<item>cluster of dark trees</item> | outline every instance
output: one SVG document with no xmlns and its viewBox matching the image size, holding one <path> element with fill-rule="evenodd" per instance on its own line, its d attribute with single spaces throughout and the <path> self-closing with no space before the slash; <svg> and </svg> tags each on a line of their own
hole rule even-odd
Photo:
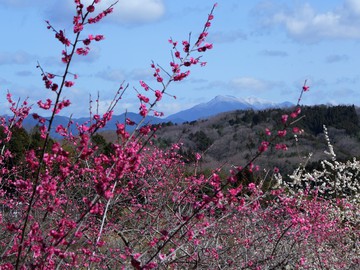
<svg viewBox="0 0 360 270">
<path fill-rule="evenodd" d="M 322 106 L 302 107 L 302 114 L 305 115 L 305 119 L 299 123 L 299 126 L 310 132 L 315 135 L 317 135 L 323 132 L 323 125 L 324 125 L 338 129 L 344 129 L 348 135 L 354 136 L 358 136 L 360 132 L 360 124 L 359 117 L 357 114 L 355 106 L 350 106 L 340 105 L 338 106 L 330 106 L 332 107 Z"/>
<path fill-rule="evenodd" d="M 22 163 L 25 159 L 25 155 L 26 151 L 30 150 L 34 150 L 38 157 L 43 148 L 44 144 L 44 139 L 40 137 L 42 136 L 38 129 L 38 127 L 34 127 L 29 133 L 25 128 L 13 127 L 10 130 L 12 134 L 10 141 L 5 143 L 4 142 L 6 135 L 4 132 L 4 128 L 0 126 L 0 140 L 4 143 L 0 143 L 0 150 L 4 147 L 9 150 L 12 154 L 11 158 L 6 159 L 5 163 L 8 168 L 11 168 Z M 113 151 L 112 143 L 107 141 L 101 134 L 95 134 L 92 138 L 92 142 L 97 148 L 97 152 L 107 154 L 114 152 Z M 55 140 L 51 138 L 48 143 L 45 151 L 50 151 Z M 69 150 L 74 150 L 69 147 L 63 146 Z"/>
<path fill-rule="evenodd" d="M 302 114 L 306 118 L 296 124 L 307 132 L 315 136 L 323 132 L 323 125 L 330 126 L 337 129 L 344 129 L 348 135 L 359 136 L 360 130 L 360 121 L 354 105 L 350 106 L 343 105 L 333 106 L 318 105 L 316 106 L 302 106 L 301 108 Z M 229 124 L 232 125 L 244 123 L 250 124 L 254 126 L 264 122 L 268 122 L 272 119 L 281 119 L 281 115 L 282 115 L 290 112 L 288 110 L 280 109 L 270 109 L 272 110 L 256 111 L 250 110 L 243 112 L 239 111 L 239 114 L 235 115 L 235 118 L 229 119 Z"/>
<path fill-rule="evenodd" d="M 41 134 L 37 127 L 34 127 L 32 131 L 28 132 L 25 128 L 13 126 L 10 130 L 12 134 L 9 142 L 4 142 L 6 135 L 4 132 L 4 128 L 0 126 L 0 141 L 3 141 L 0 144 L 1 149 L 4 147 L 12 153 L 12 157 L 6 160 L 6 165 L 10 168 L 17 165 L 22 162 L 23 162 L 25 158 L 25 154 L 27 150 L 33 150 L 39 155 L 42 149 L 44 144 L 44 140 L 41 136 Z M 50 139 L 46 151 L 50 150 L 55 140 Z"/>
</svg>

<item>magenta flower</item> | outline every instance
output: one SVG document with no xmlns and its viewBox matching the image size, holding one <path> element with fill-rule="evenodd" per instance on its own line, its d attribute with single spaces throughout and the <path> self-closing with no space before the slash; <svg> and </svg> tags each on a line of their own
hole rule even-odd
<svg viewBox="0 0 360 270">
<path fill-rule="evenodd" d="M 147 91 L 149 90 L 149 87 L 144 81 L 140 80 L 139 82 L 142 87 Z"/>
<path fill-rule="evenodd" d="M 95 10 L 95 9 L 94 5 L 91 5 L 87 7 L 87 11 L 90 13 L 94 12 Z"/>
<path fill-rule="evenodd" d="M 139 108 L 140 112 L 140 115 L 144 117 L 146 117 L 148 113 L 148 111 L 145 105 L 143 104 L 141 104 Z"/>
<path fill-rule="evenodd" d="M 160 101 L 162 97 L 162 92 L 159 90 L 157 90 L 155 91 L 156 101 Z"/>
<path fill-rule="evenodd" d="M 173 41 L 172 39 L 167 40 L 169 41 L 169 44 L 170 42 L 173 46 L 174 49 L 177 45 L 179 43 L 177 41 Z"/>
<path fill-rule="evenodd" d="M 301 129 L 297 127 L 293 127 L 293 130 L 292 130 L 294 134 L 298 134 L 302 132 L 302 130 Z"/>
<path fill-rule="evenodd" d="M 143 102 L 148 103 L 149 102 L 149 98 L 140 94 L 138 94 L 138 98 Z"/>
<path fill-rule="evenodd" d="M 37 103 L 38 104 L 40 108 L 47 110 L 50 109 L 52 103 L 51 99 L 47 99 L 46 102 L 47 103 L 43 103 L 40 99 Z"/>
<path fill-rule="evenodd" d="M 295 111 L 293 111 L 290 115 L 291 118 L 296 118 L 301 112 L 301 108 L 299 107 L 297 107 Z"/>
<path fill-rule="evenodd" d="M 63 31 L 61 29 L 59 32 L 55 34 L 55 36 L 60 42 L 66 46 L 70 46 L 71 43 L 70 43 L 69 39 L 66 38 Z"/>
<path fill-rule="evenodd" d="M 50 73 L 47 73 L 47 78 L 52 79 L 56 76 L 55 75 Z"/>
<path fill-rule="evenodd" d="M 254 183 L 250 183 L 248 186 L 248 189 L 253 192 L 256 191 L 256 185 Z"/>
<path fill-rule="evenodd" d="M 264 140 L 258 148 L 259 153 L 260 152 L 264 152 L 268 149 L 269 143 L 270 142 L 265 141 Z"/>
<path fill-rule="evenodd" d="M 278 132 L 278 136 L 281 137 L 285 137 L 287 133 L 286 130 L 279 130 Z"/>
<path fill-rule="evenodd" d="M 82 25 L 84 24 L 78 23 L 80 24 L 75 24 L 74 27 L 74 32 L 75 34 L 81 32 L 82 31 L 84 26 Z"/>
<path fill-rule="evenodd" d="M 278 150 L 284 150 L 284 151 L 288 150 L 288 148 L 286 144 L 276 144 L 275 149 Z"/>
<path fill-rule="evenodd" d="M 54 83 L 53 85 L 52 83 L 51 90 L 53 91 L 57 91 L 58 87 L 58 84 Z"/>
<path fill-rule="evenodd" d="M 83 56 L 87 55 L 90 49 L 89 47 L 84 47 L 86 48 L 78 48 L 76 49 L 76 53 L 79 55 L 85 55 Z"/>
<path fill-rule="evenodd" d="M 67 87 L 72 87 L 74 84 L 74 82 L 70 81 L 65 81 L 64 86 Z"/>
<path fill-rule="evenodd" d="M 308 91 L 310 87 L 305 85 L 303 87 L 304 92 Z"/>
<path fill-rule="evenodd" d="M 190 73 L 190 71 L 186 71 L 185 73 L 181 73 L 175 76 L 174 77 L 174 81 L 180 81 L 187 77 Z"/>
<path fill-rule="evenodd" d="M 126 124 L 131 126 L 135 125 L 135 122 L 128 118 L 126 118 Z"/>
<path fill-rule="evenodd" d="M 183 41 L 182 44 L 184 47 L 183 48 L 184 52 L 188 53 L 190 49 L 190 45 L 189 42 L 185 41 Z"/>
<path fill-rule="evenodd" d="M 271 136 L 271 132 L 269 128 L 267 128 L 265 129 L 265 133 L 267 136 Z"/>
<path fill-rule="evenodd" d="M 94 41 L 98 41 L 103 40 L 106 38 L 102 35 L 96 35 L 94 39 L 96 40 Z"/>
<path fill-rule="evenodd" d="M 62 60 L 63 63 L 69 63 L 71 59 L 71 55 L 68 55 L 64 49 L 62 52 L 62 54 L 63 56 L 61 60 Z"/>
<path fill-rule="evenodd" d="M 83 41 L 84 45 L 86 45 L 86 46 L 90 44 L 91 42 L 91 40 L 90 39 L 86 39 L 84 40 Z"/>
<path fill-rule="evenodd" d="M 284 125 L 287 121 L 288 117 L 288 116 L 289 115 L 286 114 L 282 115 L 281 120 Z"/>
</svg>

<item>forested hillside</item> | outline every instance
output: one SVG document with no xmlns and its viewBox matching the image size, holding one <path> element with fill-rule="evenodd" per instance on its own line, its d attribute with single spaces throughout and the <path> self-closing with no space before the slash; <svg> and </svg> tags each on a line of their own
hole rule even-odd
<svg viewBox="0 0 360 270">
<path fill-rule="evenodd" d="M 213 118 L 176 125 L 169 123 L 161 127 L 156 133 L 157 137 L 154 141 L 157 145 L 166 147 L 175 142 L 183 143 L 181 152 L 189 161 L 193 161 L 195 153 L 203 154 L 202 169 L 224 166 L 226 168 L 233 166 L 242 166 L 247 163 L 256 152 L 261 142 L 266 137 L 264 129 L 276 130 L 281 127 L 281 116 L 290 112 L 290 110 L 272 109 L 263 111 L 237 111 L 221 114 Z M 360 156 L 360 128 L 358 115 L 354 106 L 303 106 L 302 111 L 303 117 L 294 125 L 304 130 L 302 134 L 297 135 L 297 141 L 291 133 L 285 137 L 288 150 L 277 150 L 273 147 L 256 161 L 262 169 L 271 170 L 275 165 L 284 173 L 289 173 L 301 163 L 312 167 L 316 166 L 317 161 L 325 157 L 324 151 L 328 149 L 323 132 L 323 125 L 327 126 L 330 138 L 339 160 Z"/>
</svg>

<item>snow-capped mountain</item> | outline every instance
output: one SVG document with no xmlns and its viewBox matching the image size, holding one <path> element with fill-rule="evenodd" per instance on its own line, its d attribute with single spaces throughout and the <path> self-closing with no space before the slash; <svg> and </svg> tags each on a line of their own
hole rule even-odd
<svg viewBox="0 0 360 270">
<path fill-rule="evenodd" d="M 262 110 L 272 108 L 284 108 L 294 106 L 291 102 L 276 103 L 261 99 L 255 98 L 240 99 L 233 96 L 222 96 L 218 95 L 213 99 L 208 102 L 199 104 L 189 109 L 181 111 L 167 117 L 166 120 L 171 121 L 175 123 L 180 123 L 188 121 L 192 121 L 213 116 L 220 113 L 237 110 Z"/>
</svg>

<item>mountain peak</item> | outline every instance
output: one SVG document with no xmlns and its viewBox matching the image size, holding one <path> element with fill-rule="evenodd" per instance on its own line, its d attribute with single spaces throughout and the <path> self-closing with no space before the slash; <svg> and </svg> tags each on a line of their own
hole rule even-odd
<svg viewBox="0 0 360 270">
<path fill-rule="evenodd" d="M 238 98 L 235 97 L 230 95 L 218 95 L 213 99 L 211 101 L 213 100 L 221 102 L 226 101 L 238 101 Z"/>
<path fill-rule="evenodd" d="M 258 104 L 275 105 L 276 103 L 263 99 L 255 97 L 242 98 L 238 98 L 234 96 L 228 95 L 218 95 L 213 99 L 208 102 L 208 103 L 221 102 L 235 102 L 239 103 L 239 102 L 250 105 Z"/>
<path fill-rule="evenodd" d="M 227 95 L 219 95 L 209 101 L 208 102 L 199 104 L 201 106 L 206 106 L 211 105 L 211 106 L 219 104 L 230 103 L 234 104 L 236 103 L 243 102 L 237 98 L 233 96 Z"/>
</svg>

